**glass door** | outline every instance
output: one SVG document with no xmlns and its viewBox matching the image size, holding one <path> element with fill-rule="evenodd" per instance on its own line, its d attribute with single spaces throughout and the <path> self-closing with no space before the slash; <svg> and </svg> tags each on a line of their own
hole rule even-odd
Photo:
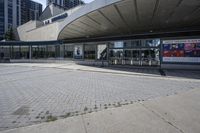
<svg viewBox="0 0 200 133">
<path fill-rule="evenodd" d="M 151 48 L 147 49 L 141 49 L 141 66 L 158 66 L 160 64 L 159 53 L 159 49 L 155 48 Z"/>
<path fill-rule="evenodd" d="M 151 56 L 150 58 L 150 53 L 148 49 L 142 49 L 141 52 L 141 66 L 150 66 L 150 60 Z"/>
<path fill-rule="evenodd" d="M 123 49 L 110 49 L 109 55 L 110 59 L 110 64 L 115 65 L 123 65 Z"/>
<path fill-rule="evenodd" d="M 140 50 L 138 49 L 125 49 L 124 52 L 124 64 L 127 65 L 132 65 L 139 66 L 140 64 Z"/>
<path fill-rule="evenodd" d="M 132 65 L 132 50 L 124 50 L 124 64 L 127 65 Z"/>
<path fill-rule="evenodd" d="M 133 50 L 132 53 L 133 53 L 132 58 L 132 63 L 130 64 L 138 66 L 140 65 L 140 50 Z"/>
</svg>

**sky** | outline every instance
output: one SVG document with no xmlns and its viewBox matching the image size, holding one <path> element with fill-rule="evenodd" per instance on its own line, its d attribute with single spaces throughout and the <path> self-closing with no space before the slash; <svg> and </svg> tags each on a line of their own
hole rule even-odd
<svg viewBox="0 0 200 133">
<path fill-rule="evenodd" d="M 43 10 L 46 6 L 46 0 L 32 0 L 40 3 L 43 5 Z M 94 0 L 82 0 L 86 3 L 89 3 L 93 1 Z"/>
</svg>

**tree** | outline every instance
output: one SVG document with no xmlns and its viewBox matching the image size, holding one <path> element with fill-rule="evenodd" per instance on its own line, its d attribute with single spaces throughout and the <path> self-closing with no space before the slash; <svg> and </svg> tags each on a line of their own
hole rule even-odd
<svg viewBox="0 0 200 133">
<path fill-rule="evenodd" d="M 4 39 L 8 41 L 15 40 L 15 35 L 13 31 L 13 28 L 11 26 L 6 33 L 5 32 Z"/>
</svg>

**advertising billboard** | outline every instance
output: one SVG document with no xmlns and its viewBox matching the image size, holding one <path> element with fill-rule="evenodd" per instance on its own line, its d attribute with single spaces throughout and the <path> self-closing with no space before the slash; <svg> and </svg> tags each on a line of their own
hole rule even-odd
<svg viewBox="0 0 200 133">
<path fill-rule="evenodd" d="M 83 45 L 75 45 L 74 50 L 74 58 L 77 59 L 82 59 L 83 57 Z"/>
<path fill-rule="evenodd" d="M 162 56 L 163 58 L 163 62 L 175 62 L 192 63 L 200 63 L 200 39 L 186 39 L 184 40 L 167 40 L 163 41 L 163 52 Z"/>
</svg>

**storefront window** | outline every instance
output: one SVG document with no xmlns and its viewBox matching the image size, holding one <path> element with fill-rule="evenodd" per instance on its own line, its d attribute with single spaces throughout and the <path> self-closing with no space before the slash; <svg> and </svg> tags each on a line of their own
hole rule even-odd
<svg viewBox="0 0 200 133">
<path fill-rule="evenodd" d="M 72 45 L 64 45 L 64 58 L 73 58 L 73 56 L 74 46 Z"/>
<path fill-rule="evenodd" d="M 96 45 L 85 45 L 84 50 L 84 59 L 88 59 L 95 60 L 95 59 L 96 55 L 95 57 L 96 51 Z"/>
<path fill-rule="evenodd" d="M 10 56 L 10 47 L 8 46 L 1 46 L 0 49 L 0 59 L 7 58 L 11 57 Z"/>
<path fill-rule="evenodd" d="M 20 50 L 20 46 L 13 46 L 12 51 L 12 53 L 13 57 L 11 58 L 16 59 L 20 59 L 21 57 Z"/>
<path fill-rule="evenodd" d="M 139 40 L 135 40 L 133 41 L 125 41 L 124 43 L 124 47 L 127 48 L 133 48 L 140 47 L 140 41 Z"/>
<path fill-rule="evenodd" d="M 45 57 L 46 53 L 45 55 L 46 49 L 46 47 L 44 46 L 32 46 L 32 58 L 38 59 L 39 58 L 45 58 Z"/>
<path fill-rule="evenodd" d="M 117 42 L 113 42 L 109 44 L 109 48 L 121 49 L 124 48 L 124 44 L 126 44 L 122 41 L 115 41 Z"/>
<path fill-rule="evenodd" d="M 21 46 L 20 51 L 20 55 L 22 59 L 28 59 L 29 57 L 29 47 L 27 46 Z"/>
<path fill-rule="evenodd" d="M 121 49 L 114 49 L 110 50 L 109 56 L 112 57 L 119 58 L 123 58 L 123 50 Z"/>
<path fill-rule="evenodd" d="M 128 58 L 132 57 L 132 51 L 130 50 L 126 50 L 124 51 L 124 55 L 127 59 Z"/>
<path fill-rule="evenodd" d="M 46 58 L 55 58 L 55 46 L 53 44 L 52 46 L 50 45 L 48 46 L 46 46 Z"/>
<path fill-rule="evenodd" d="M 151 39 L 147 40 L 143 40 L 143 47 L 158 47 L 160 44 L 160 39 Z"/>
</svg>

